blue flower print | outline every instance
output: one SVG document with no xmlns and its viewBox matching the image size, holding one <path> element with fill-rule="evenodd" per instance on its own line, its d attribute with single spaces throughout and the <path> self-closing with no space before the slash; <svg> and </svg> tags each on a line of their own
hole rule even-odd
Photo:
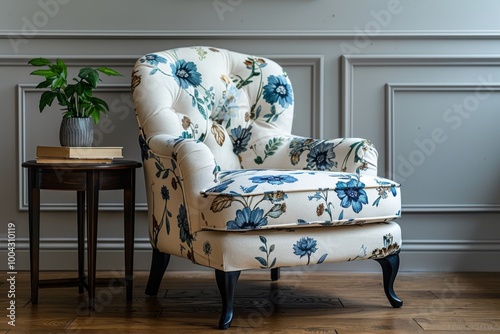
<svg viewBox="0 0 500 334">
<path fill-rule="evenodd" d="M 264 215 L 264 210 L 260 208 L 255 208 L 257 209 L 252 210 L 248 207 L 246 207 L 241 210 L 236 210 L 236 216 L 235 220 L 231 220 L 227 222 L 227 229 L 255 229 L 267 225 L 267 219 Z"/>
<path fill-rule="evenodd" d="M 352 205 L 352 208 L 355 213 L 359 213 L 362 209 L 362 204 L 368 204 L 368 198 L 366 193 L 363 189 L 366 185 L 360 181 L 356 179 L 352 179 L 346 183 L 347 182 L 337 182 L 335 191 L 337 195 L 341 201 L 341 207 L 347 208 Z"/>
<path fill-rule="evenodd" d="M 277 102 L 284 108 L 286 108 L 294 102 L 292 98 L 293 94 L 291 86 L 288 83 L 284 76 L 280 75 L 278 76 L 270 75 L 268 78 L 268 84 L 263 87 L 263 97 L 269 104 L 273 104 Z"/>
<path fill-rule="evenodd" d="M 227 189 L 228 185 L 234 182 L 234 180 L 226 180 L 218 185 L 209 189 L 204 192 L 209 193 L 220 193 Z"/>
<path fill-rule="evenodd" d="M 307 265 L 308 263 L 309 265 L 312 253 L 316 252 L 317 248 L 317 242 L 315 239 L 308 237 L 303 237 L 297 241 L 293 246 L 294 252 L 294 254 L 300 256 L 300 258 L 307 255 L 308 259 Z"/>
<path fill-rule="evenodd" d="M 248 143 L 251 137 L 251 132 L 249 131 L 253 128 L 250 126 L 247 128 L 242 128 L 241 125 L 236 128 L 231 129 L 231 139 L 233 146 L 233 151 L 235 154 L 239 154 L 246 151 Z"/>
<path fill-rule="evenodd" d="M 183 89 L 187 89 L 189 86 L 198 87 L 201 83 L 201 74 L 197 71 L 197 67 L 195 63 L 191 62 L 187 62 L 181 59 L 170 65 L 174 79 Z"/>
<path fill-rule="evenodd" d="M 332 168 L 337 166 L 337 162 L 333 161 L 335 154 L 333 148 L 333 144 L 328 144 L 323 142 L 314 146 L 310 151 L 307 156 L 307 164 L 306 168 L 308 169 L 324 171 L 325 170 L 331 170 Z"/>
<path fill-rule="evenodd" d="M 187 212 L 185 207 L 182 203 L 179 208 L 179 213 L 177 217 L 178 225 L 180 232 L 180 238 L 182 242 L 186 242 L 191 248 L 193 239 L 190 234 L 188 221 Z"/>
<path fill-rule="evenodd" d="M 161 63 L 167 63 L 167 60 L 163 57 L 159 56 L 155 54 L 149 54 L 140 60 L 141 63 L 147 63 L 156 67 Z"/>
<path fill-rule="evenodd" d="M 264 183 L 268 183 L 272 185 L 280 185 L 286 183 L 293 183 L 297 181 L 298 181 L 295 177 L 287 175 L 266 175 L 262 176 L 255 176 L 250 178 L 250 180 L 254 183 L 260 184 Z"/>
</svg>

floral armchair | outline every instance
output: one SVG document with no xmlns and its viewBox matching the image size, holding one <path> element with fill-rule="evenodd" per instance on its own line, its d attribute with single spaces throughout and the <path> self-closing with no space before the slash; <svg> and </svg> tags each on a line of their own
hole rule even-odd
<svg viewBox="0 0 500 334">
<path fill-rule="evenodd" d="M 170 256 L 174 255 L 186 258 L 199 265 L 213 268 L 222 299 L 222 313 L 219 323 L 221 329 L 229 328 L 233 315 L 234 290 L 241 270 L 256 269 L 271 269 L 272 279 L 279 279 L 279 267 L 285 267 L 367 259 L 376 259 L 382 266 L 385 292 L 392 306 L 399 308 L 402 304 L 392 289 L 399 265 L 399 253 L 402 241 L 400 227 L 393 220 L 401 215 L 400 185 L 377 175 L 377 151 L 368 140 L 357 138 L 322 140 L 291 135 L 294 106 L 293 90 L 288 76 L 280 66 L 271 60 L 209 47 L 187 47 L 148 54 L 138 59 L 132 74 L 132 87 L 139 128 L 139 139 L 144 165 L 148 205 L 149 231 L 153 252 L 150 276 L 146 290 L 148 295 L 156 295 Z"/>
</svg>

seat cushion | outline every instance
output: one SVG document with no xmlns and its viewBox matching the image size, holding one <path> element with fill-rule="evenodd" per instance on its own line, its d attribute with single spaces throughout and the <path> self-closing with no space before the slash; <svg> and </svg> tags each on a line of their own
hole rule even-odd
<svg viewBox="0 0 500 334">
<path fill-rule="evenodd" d="M 399 184 L 387 179 L 374 176 L 335 172 L 290 170 L 268 170 L 251 169 L 219 172 L 218 178 L 220 182 L 217 186 L 202 191 L 202 207 L 206 208 L 202 213 L 200 229 L 213 230 L 244 230 L 274 228 L 291 228 L 324 225 L 328 226 L 362 224 L 392 220 L 400 216 L 401 201 Z"/>
</svg>

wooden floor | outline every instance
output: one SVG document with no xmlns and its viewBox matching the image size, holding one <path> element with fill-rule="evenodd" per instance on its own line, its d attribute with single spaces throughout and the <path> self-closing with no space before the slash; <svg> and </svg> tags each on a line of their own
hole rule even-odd
<svg viewBox="0 0 500 334">
<path fill-rule="evenodd" d="M 399 309 L 391 308 L 383 292 L 381 274 L 305 272 L 301 273 L 282 272 L 282 278 L 277 282 L 271 282 L 266 271 L 254 272 L 243 272 L 238 283 L 235 304 L 235 316 L 229 332 L 237 333 L 437 333 L 500 332 L 500 273 L 400 273 L 394 289 L 405 304 Z M 0 327 L 0 333 L 222 333 L 217 327 L 220 309 L 220 300 L 212 272 L 180 273 L 166 273 L 158 297 L 150 297 L 143 295 L 148 273 L 136 272 L 134 279 L 134 300 L 126 303 L 124 288 L 116 284 L 117 273 L 105 273 L 99 272 L 99 276 L 110 277 L 108 285 L 97 289 L 97 310 L 90 315 L 86 310 L 86 296 L 78 294 L 77 288 L 45 288 L 40 290 L 39 305 L 30 304 L 29 273 L 17 273 L 16 278 L 16 298 L 8 299 L 8 285 L 5 279 L 0 282 L 0 303 L 2 311 Z M 6 309 L 10 300 L 16 300 L 16 327 L 9 326 Z M 41 278 L 67 277 L 73 273 L 52 273 L 42 273 Z"/>
</svg>

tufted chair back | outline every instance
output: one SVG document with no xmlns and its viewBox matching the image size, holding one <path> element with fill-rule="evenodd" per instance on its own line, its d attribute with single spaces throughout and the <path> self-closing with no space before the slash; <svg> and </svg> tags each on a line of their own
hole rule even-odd
<svg viewBox="0 0 500 334">
<path fill-rule="evenodd" d="M 221 49 L 194 47 L 169 50 L 147 55 L 138 60 L 133 75 L 132 88 L 140 87 L 134 93 L 137 109 L 138 120 L 145 143 L 157 135 L 167 134 L 180 139 L 192 138 L 204 143 L 212 151 L 219 169 L 228 170 L 258 166 L 262 168 L 267 165 L 257 159 L 244 159 L 245 154 L 250 155 L 254 144 L 271 134 L 276 137 L 290 135 L 293 116 L 293 96 L 292 87 L 287 75 L 278 64 L 268 59 L 254 57 Z M 161 94 L 149 94 L 153 90 L 161 91 Z M 247 161 L 244 167 L 243 160 Z"/>
</svg>

